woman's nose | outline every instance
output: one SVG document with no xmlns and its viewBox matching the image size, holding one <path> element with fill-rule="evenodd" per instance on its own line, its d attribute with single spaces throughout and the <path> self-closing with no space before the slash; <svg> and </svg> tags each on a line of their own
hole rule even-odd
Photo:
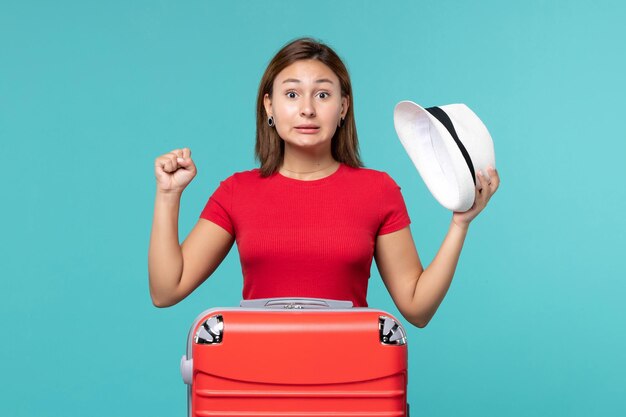
<svg viewBox="0 0 626 417">
<path fill-rule="evenodd" d="M 313 101 L 311 98 L 304 98 L 301 102 L 301 115 L 307 117 L 311 117 L 315 116 L 315 109 Z"/>
</svg>

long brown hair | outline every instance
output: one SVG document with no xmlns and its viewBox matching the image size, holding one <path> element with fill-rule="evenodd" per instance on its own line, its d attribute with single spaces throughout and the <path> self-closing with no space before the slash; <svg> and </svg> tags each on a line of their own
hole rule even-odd
<svg viewBox="0 0 626 417">
<path fill-rule="evenodd" d="M 262 176 L 268 176 L 278 171 L 284 156 L 284 142 L 273 127 L 269 126 L 267 122 L 268 116 L 264 107 L 264 97 L 266 93 L 272 98 L 273 81 L 282 70 L 296 61 L 313 59 L 321 62 L 330 68 L 339 78 L 342 97 L 348 97 L 349 103 L 348 110 L 341 127 L 338 127 L 331 141 L 331 152 L 334 159 L 345 164 L 356 168 L 364 166 L 360 159 L 356 127 L 354 118 L 351 82 L 347 69 L 337 54 L 328 46 L 311 38 L 299 38 L 285 45 L 271 60 L 260 82 L 257 99 L 256 143 L 255 150 L 255 157 L 261 163 L 260 170 Z"/>
</svg>

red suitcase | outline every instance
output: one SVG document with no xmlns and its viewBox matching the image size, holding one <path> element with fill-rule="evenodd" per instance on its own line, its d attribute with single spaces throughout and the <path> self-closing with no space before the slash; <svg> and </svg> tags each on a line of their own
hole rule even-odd
<svg viewBox="0 0 626 417">
<path fill-rule="evenodd" d="M 208 309 L 195 320 L 190 330 L 187 343 L 187 354 L 181 359 L 181 372 L 188 387 L 188 411 L 190 417 L 211 416 L 250 417 L 255 416 L 355 416 L 364 417 L 409 416 L 406 392 L 408 356 L 405 331 L 399 321 L 387 312 L 370 308 L 353 308 L 350 301 L 304 298 L 279 298 L 271 299 L 243 300 L 240 307 Z"/>
</svg>

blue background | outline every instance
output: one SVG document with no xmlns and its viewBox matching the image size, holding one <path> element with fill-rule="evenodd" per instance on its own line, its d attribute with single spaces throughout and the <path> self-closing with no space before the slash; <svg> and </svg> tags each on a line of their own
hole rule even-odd
<svg viewBox="0 0 626 417">
<path fill-rule="evenodd" d="M 395 135 L 391 114 L 397 101 L 410 99 L 426 106 L 465 102 L 484 120 L 494 139 L 502 186 L 485 210 L 472 224 L 451 289 L 433 320 L 424 330 L 407 326 L 410 356 L 409 396 L 414 416 L 626 416 L 626 326 L 624 258 L 626 179 L 623 119 L 626 65 L 624 50 L 626 9 L 621 2 L 545 1 L 504 2 L 402 1 L 231 2 L 199 1 L 1 1 L 0 6 L 0 154 L 2 158 L 0 268 L 0 416 L 170 416 L 186 414 L 186 393 L 178 368 L 190 322 L 206 307 L 238 305 L 241 297 L 241 272 L 236 247 L 210 279 L 180 304 L 168 309 L 153 308 L 148 293 L 147 255 L 155 192 L 154 158 L 175 148 L 190 147 L 200 173 L 184 193 L 180 214 L 180 240 L 186 236 L 218 182 L 234 172 L 253 168 L 255 94 L 262 72 L 274 53 L 292 38 L 309 35 L 328 43 L 342 56 L 351 72 L 362 156 L 366 166 L 388 172 L 402 188 L 412 221 L 412 231 L 424 265 L 433 260 L 452 216 L 432 198 Z M 399 316 L 374 266 L 368 302 Z"/>
</svg>

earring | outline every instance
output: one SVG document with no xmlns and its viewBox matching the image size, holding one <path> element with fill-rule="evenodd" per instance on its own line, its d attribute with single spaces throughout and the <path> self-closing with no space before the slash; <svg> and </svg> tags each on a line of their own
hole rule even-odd
<svg viewBox="0 0 626 417">
<path fill-rule="evenodd" d="M 267 121 L 268 125 L 271 127 L 273 127 L 275 124 L 273 116 L 270 116 Z"/>
<path fill-rule="evenodd" d="M 338 127 L 340 128 L 344 125 L 345 119 L 346 118 L 341 118 L 339 122 Z"/>
</svg>

